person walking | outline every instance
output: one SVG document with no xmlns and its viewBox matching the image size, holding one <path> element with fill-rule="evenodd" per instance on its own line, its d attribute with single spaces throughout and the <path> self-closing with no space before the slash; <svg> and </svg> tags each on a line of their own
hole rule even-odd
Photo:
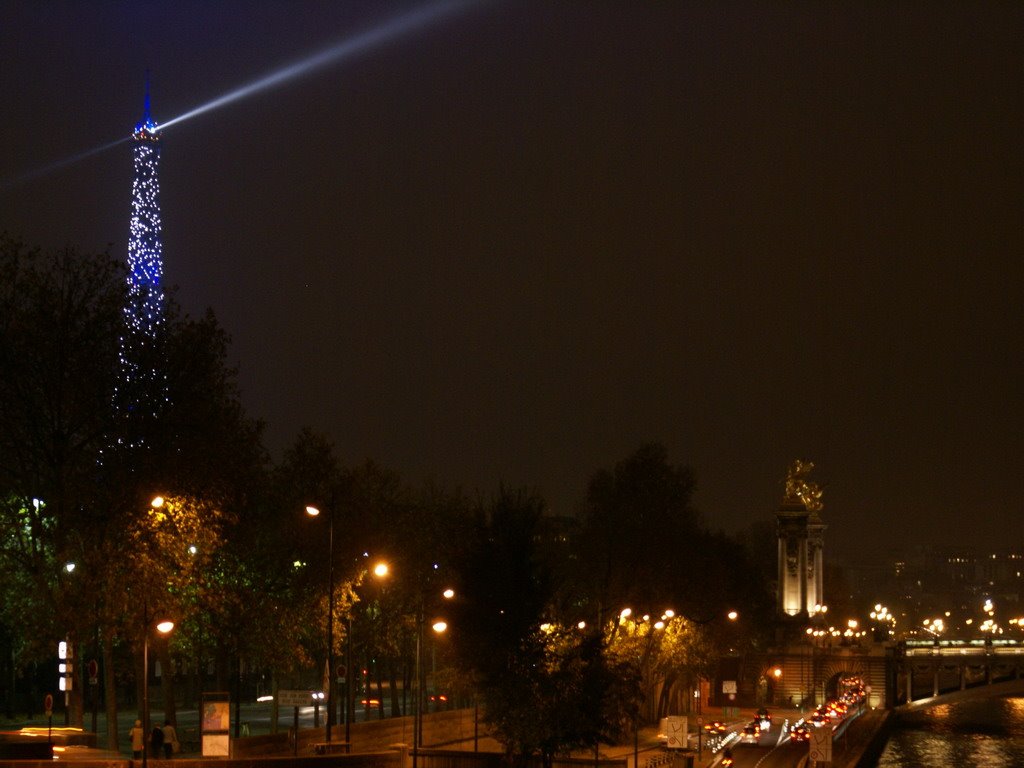
<svg viewBox="0 0 1024 768">
<path fill-rule="evenodd" d="M 133 759 L 141 759 L 145 748 L 145 738 L 141 721 L 137 719 L 132 729 L 130 729 L 131 749 L 132 749 Z"/>
<path fill-rule="evenodd" d="M 151 732 L 150 739 L 150 753 L 153 758 L 157 758 L 163 755 L 164 738 L 164 734 L 162 730 L 159 726 L 154 726 Z"/>
<path fill-rule="evenodd" d="M 174 753 L 180 751 L 180 744 L 177 737 L 176 730 L 170 720 L 166 720 L 162 729 L 164 737 L 164 741 L 163 746 L 166 759 L 171 759 Z"/>
</svg>

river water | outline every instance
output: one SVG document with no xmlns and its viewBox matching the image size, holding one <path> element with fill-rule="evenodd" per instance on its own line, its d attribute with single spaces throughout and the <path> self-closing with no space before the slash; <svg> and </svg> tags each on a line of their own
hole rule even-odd
<svg viewBox="0 0 1024 768">
<path fill-rule="evenodd" d="M 878 763 L 879 768 L 932 768 L 982 766 L 986 768 L 1024 768 L 1024 698 L 991 698 L 937 706 L 913 715 L 913 720 L 905 720 L 896 727 Z"/>
</svg>

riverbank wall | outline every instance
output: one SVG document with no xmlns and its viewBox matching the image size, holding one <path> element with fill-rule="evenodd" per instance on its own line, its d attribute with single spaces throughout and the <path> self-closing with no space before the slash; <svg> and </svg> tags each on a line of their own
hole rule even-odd
<svg viewBox="0 0 1024 768">
<path fill-rule="evenodd" d="M 855 720 L 833 747 L 833 755 L 832 768 L 873 768 L 884 750 L 896 720 L 896 715 L 892 710 L 876 709 L 865 713 Z"/>
</svg>

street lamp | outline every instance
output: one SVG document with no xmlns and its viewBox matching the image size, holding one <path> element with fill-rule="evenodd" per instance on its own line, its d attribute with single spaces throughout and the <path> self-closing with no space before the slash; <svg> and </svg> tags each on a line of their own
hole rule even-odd
<svg viewBox="0 0 1024 768">
<path fill-rule="evenodd" d="M 352 655 L 353 644 L 352 611 L 350 610 L 346 619 L 346 672 L 344 676 L 345 682 L 345 741 L 351 744 L 351 722 L 353 718 L 354 700 L 353 672 Z M 379 581 L 388 577 L 390 570 L 389 564 L 383 560 L 377 562 L 370 571 Z M 365 709 L 367 719 L 369 719 L 369 704 Z M 383 711 L 383 701 L 380 705 Z M 365 557 L 369 553 L 364 553 Z"/>
<path fill-rule="evenodd" d="M 142 695 L 143 699 L 142 714 L 143 743 L 142 760 L 142 767 L 146 768 L 149 748 L 149 702 L 148 679 L 148 657 L 149 637 L 151 626 L 151 621 L 144 607 L 145 629 L 143 639 L 143 678 Z M 161 635 L 166 635 L 174 629 L 174 622 L 166 619 L 156 623 L 155 628 Z"/>
<path fill-rule="evenodd" d="M 414 713 L 413 754 L 412 768 L 417 768 L 418 752 L 422 742 L 422 720 L 423 716 L 422 707 L 425 686 L 423 678 L 422 655 L 424 615 L 424 595 L 421 587 L 419 604 L 417 612 L 416 621 L 415 671 L 416 685 L 416 697 Z M 440 634 L 446 631 L 448 625 L 442 620 L 435 620 L 431 625 L 435 633 Z M 455 597 L 455 591 L 449 588 L 443 591 L 442 595 L 447 601 Z"/>
<path fill-rule="evenodd" d="M 331 729 L 334 719 L 333 678 L 334 674 L 333 663 L 333 630 L 334 608 L 334 554 L 333 541 L 334 505 L 332 502 L 328 508 L 328 526 L 329 530 L 328 543 L 328 571 L 329 577 L 327 629 L 327 654 L 326 658 L 328 677 L 326 696 L 325 741 L 330 744 L 331 738 Z M 318 507 L 306 505 L 305 510 L 308 515 L 315 517 L 321 513 Z"/>
<path fill-rule="evenodd" d="M 417 768 L 418 751 L 422 742 L 422 730 L 423 716 L 422 707 L 425 690 L 422 662 L 422 645 L 424 618 L 422 603 L 417 614 L 417 626 L 415 667 L 416 685 L 416 700 L 414 720 L 414 735 L 412 768 Z M 442 620 L 435 620 L 432 624 L 433 631 L 437 634 L 445 632 L 448 624 Z M 451 599 L 447 593 L 451 590 L 446 590 L 445 597 Z"/>
</svg>

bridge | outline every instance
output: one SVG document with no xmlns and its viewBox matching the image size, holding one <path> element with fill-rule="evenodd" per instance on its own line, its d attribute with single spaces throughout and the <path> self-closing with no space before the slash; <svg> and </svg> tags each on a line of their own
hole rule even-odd
<svg viewBox="0 0 1024 768">
<path fill-rule="evenodd" d="M 960 699 L 1024 692 L 1024 642 L 995 639 L 936 639 L 878 643 L 823 644 L 807 641 L 795 641 L 748 660 L 743 675 L 748 685 L 740 684 L 742 698 L 773 705 L 814 706 L 835 696 L 843 678 L 858 677 L 865 683 L 868 706 L 888 708 L 912 706 L 931 706 Z"/>
<path fill-rule="evenodd" d="M 962 700 L 976 699 L 980 696 L 998 697 L 1003 696 L 1024 696 L 1024 678 L 1019 678 L 953 691 L 920 699 L 916 699 L 909 703 L 900 705 L 895 708 L 897 712 L 912 712 L 940 705 L 955 703 Z"/>
<path fill-rule="evenodd" d="M 938 697 L 950 702 L 946 695 L 964 692 L 956 698 L 981 695 L 999 695 L 994 688 L 987 691 L 974 690 L 999 683 L 1019 683 L 1024 675 L 1024 645 L 1017 641 L 1005 641 L 998 639 L 971 640 L 904 641 L 893 648 L 893 669 L 896 675 L 894 691 L 895 699 L 889 706 L 910 705 L 923 699 L 935 704 Z"/>
<path fill-rule="evenodd" d="M 874 707 L 890 706 L 891 669 L 892 649 L 880 643 L 842 644 L 833 645 L 807 641 L 796 641 L 775 649 L 760 658 L 759 678 L 768 682 L 765 703 L 777 706 L 813 707 L 836 696 L 843 678 L 859 678 L 865 683 L 868 705 Z"/>
<path fill-rule="evenodd" d="M 950 638 L 935 634 L 927 639 L 883 640 L 884 634 L 854 632 L 855 622 L 844 632 L 826 626 L 823 577 L 825 524 L 821 517 L 821 489 L 806 477 L 814 464 L 795 460 L 786 479 L 786 494 L 777 512 L 778 570 L 776 617 L 776 647 L 743 657 L 734 653 L 722 657 L 712 687 L 712 705 L 729 707 L 739 704 L 814 707 L 835 696 L 848 678 L 858 678 L 864 685 L 869 707 L 896 708 L 955 695 L 959 698 L 993 695 L 998 684 L 1019 682 L 1024 675 L 1024 642 L 984 632 L 974 637 Z M 923 631 L 931 631 L 932 622 L 926 620 Z M 992 606 L 986 603 L 985 610 L 992 617 Z M 991 620 L 978 625 L 983 631 Z M 889 627 L 879 618 L 879 626 Z"/>
</svg>

